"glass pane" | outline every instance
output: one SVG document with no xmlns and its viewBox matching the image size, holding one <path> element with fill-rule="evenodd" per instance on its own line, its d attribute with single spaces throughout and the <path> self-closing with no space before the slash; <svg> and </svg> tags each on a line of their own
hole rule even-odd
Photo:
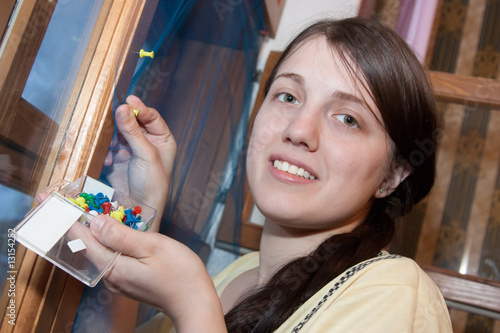
<svg viewBox="0 0 500 333">
<path fill-rule="evenodd" d="M 22 97 L 59 124 L 77 75 L 102 4 L 103 0 L 88 0 L 86 1 L 59 1 L 55 9 L 24 89 Z"/>
<path fill-rule="evenodd" d="M 64 132 L 67 126 L 63 124 L 59 125 L 66 110 L 72 111 L 67 106 L 79 72 L 86 72 L 81 67 L 104 0 L 87 1 L 58 1 L 52 14 L 48 2 L 36 1 L 33 13 L 23 17 L 18 15 L 17 19 L 30 19 L 25 29 L 13 32 L 2 44 L 16 45 L 15 39 L 21 36 L 25 39 L 17 44 L 16 55 L 27 49 L 26 56 L 18 57 L 10 66 L 17 69 L 20 65 L 25 72 L 0 67 L 0 75 L 5 76 L 7 83 L 0 89 L 10 104 L 8 108 L 0 109 L 0 117 L 9 121 L 8 125 L 2 123 L 0 134 L 0 198 L 4 212 L 0 220 L 0 290 L 4 291 L 9 271 L 17 272 L 20 266 L 20 261 L 11 266 L 14 249 L 10 240 L 9 230 L 19 223 L 32 205 L 35 193 L 39 185 L 44 187 L 48 184 L 40 184 L 42 177 L 49 179 L 57 160 L 56 156 L 63 141 Z M 35 40 L 42 35 L 43 39 L 37 52 Z M 47 20 L 50 16 L 47 29 L 42 24 L 42 18 Z M 41 12 L 39 7 L 47 9 L 47 12 Z M 2 57 L 9 55 L 3 52 Z M 74 89 L 77 95 L 79 89 Z"/>
</svg>

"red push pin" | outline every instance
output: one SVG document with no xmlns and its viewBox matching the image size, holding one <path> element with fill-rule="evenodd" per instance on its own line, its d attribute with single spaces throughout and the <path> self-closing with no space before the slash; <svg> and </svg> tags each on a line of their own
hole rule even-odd
<svg viewBox="0 0 500 333">
<path fill-rule="evenodd" d="M 132 212 L 133 215 L 140 215 L 142 212 L 142 208 L 140 206 L 136 206 Z"/>
<path fill-rule="evenodd" d="M 104 210 L 103 214 L 109 215 L 110 210 L 111 206 L 111 203 L 109 202 L 104 202 L 103 204 L 102 202 L 102 207 Z"/>
</svg>

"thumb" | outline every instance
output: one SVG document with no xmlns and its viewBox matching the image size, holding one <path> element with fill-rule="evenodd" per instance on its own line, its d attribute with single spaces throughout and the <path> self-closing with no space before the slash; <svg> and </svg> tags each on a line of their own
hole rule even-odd
<svg viewBox="0 0 500 333">
<path fill-rule="evenodd" d="M 149 148 L 150 144 L 144 135 L 136 118 L 133 113 L 132 109 L 128 104 L 123 104 L 116 109 L 116 124 L 121 134 L 135 154 L 140 155 L 143 150 Z"/>
<path fill-rule="evenodd" d="M 36 199 L 38 203 L 39 204 L 46 200 L 48 198 L 49 194 L 44 192 L 41 192 L 36 195 Z"/>
<path fill-rule="evenodd" d="M 115 219 L 105 215 L 100 215 L 93 218 L 90 225 L 90 229 L 92 234 L 99 242 L 105 246 L 130 257 L 139 258 L 145 257 L 147 254 L 146 250 L 147 246 L 147 234 L 144 232 L 135 230 L 127 226 Z"/>
</svg>

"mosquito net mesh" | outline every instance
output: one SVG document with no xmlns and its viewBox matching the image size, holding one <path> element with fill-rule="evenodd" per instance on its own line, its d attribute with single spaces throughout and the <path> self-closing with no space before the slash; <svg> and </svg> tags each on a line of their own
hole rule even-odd
<svg viewBox="0 0 500 333">
<path fill-rule="evenodd" d="M 223 0 L 217 1 L 192 1 L 159 0 L 143 46 L 143 50 L 154 51 L 154 59 L 146 57 L 139 59 L 130 85 L 125 89 L 117 90 L 114 97 L 114 108 L 123 103 L 128 94 L 137 95 L 148 106 L 157 109 L 168 124 L 176 139 L 178 147 L 168 202 L 163 214 L 160 232 L 172 237 L 186 244 L 206 261 L 212 251 L 214 234 L 221 211 L 228 200 L 236 207 L 235 212 L 234 246 L 237 246 L 243 199 L 244 169 L 244 155 L 254 73 L 264 26 L 264 1 Z M 85 291 L 73 328 L 74 332 L 111 331 L 109 307 L 113 296 L 101 284 Z M 120 142 L 116 134 L 110 150 L 111 154 L 129 148 L 126 143 Z M 101 181 L 108 182 L 113 165 L 103 167 Z M 147 312 L 138 321 L 148 317 Z"/>
</svg>

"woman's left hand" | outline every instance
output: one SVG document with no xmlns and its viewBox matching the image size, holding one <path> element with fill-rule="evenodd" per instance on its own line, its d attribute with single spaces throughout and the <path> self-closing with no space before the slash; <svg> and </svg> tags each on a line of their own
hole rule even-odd
<svg viewBox="0 0 500 333">
<path fill-rule="evenodd" d="M 148 107 L 138 98 L 134 96 L 129 96 L 124 104 L 117 108 L 115 114 L 115 121 L 119 134 L 114 140 L 105 162 L 105 174 L 113 188 L 125 193 L 158 210 L 160 216 L 168 197 L 170 186 L 170 181 L 176 153 L 176 142 L 167 125 L 156 110 Z M 136 117 L 133 112 L 134 109 L 139 111 Z"/>
</svg>

